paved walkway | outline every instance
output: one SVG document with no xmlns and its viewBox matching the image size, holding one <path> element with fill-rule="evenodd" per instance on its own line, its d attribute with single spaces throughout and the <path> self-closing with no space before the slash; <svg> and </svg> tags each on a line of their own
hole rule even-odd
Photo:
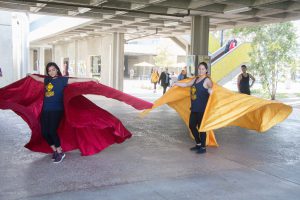
<svg viewBox="0 0 300 200">
<path fill-rule="evenodd" d="M 103 98 L 92 96 L 91 99 L 96 103 L 109 111 L 122 120 L 126 127 L 133 133 L 133 137 L 122 144 L 109 147 L 97 155 L 86 157 L 81 157 L 78 151 L 67 153 L 66 159 L 60 164 L 52 164 L 49 155 L 32 152 L 22 147 L 30 138 L 30 131 L 26 124 L 17 115 L 10 111 L 0 111 L 0 143 L 1 147 L 0 156 L 0 199 L 7 200 L 24 199 L 37 200 L 59 199 L 70 200 L 100 199 L 111 200 L 119 199 L 126 200 L 143 200 L 222 199 L 250 200 L 257 199 L 284 199 L 295 200 L 300 198 L 300 113 L 297 107 L 287 120 L 263 134 L 235 127 L 224 128 L 216 131 L 216 135 L 220 148 L 208 148 L 208 152 L 203 155 L 198 155 L 188 150 L 194 144 L 188 136 L 188 130 L 176 113 L 165 105 L 157 109 L 144 119 L 138 117 L 139 112 L 127 105 Z M 136 92 L 137 95 L 151 101 L 158 98 L 161 94 L 149 94 Z"/>
</svg>

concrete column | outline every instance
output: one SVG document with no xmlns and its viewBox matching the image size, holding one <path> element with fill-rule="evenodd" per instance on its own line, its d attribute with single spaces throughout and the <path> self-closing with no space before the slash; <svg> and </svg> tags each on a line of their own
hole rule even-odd
<svg viewBox="0 0 300 200">
<path fill-rule="evenodd" d="M 55 61 L 56 59 L 55 53 L 56 49 L 55 50 L 55 45 L 53 45 L 51 46 L 52 52 L 52 60 L 50 61 Z"/>
<path fill-rule="evenodd" d="M 0 40 L 0 53 L 1 57 L 0 62 L 0 67 L 2 72 L 2 76 L 0 78 L 0 87 L 2 87 L 16 80 L 17 80 L 17 78 L 14 74 L 13 67 L 13 58 L 12 37 L 12 30 L 11 17 L 11 13 L 9 12 L 4 11 L 0 11 L 0 31 L 1 35 Z"/>
<path fill-rule="evenodd" d="M 52 49 L 48 47 L 49 48 L 45 48 L 44 51 L 44 67 L 45 69 L 45 65 L 48 64 L 48 63 L 53 61 L 52 54 Z"/>
<path fill-rule="evenodd" d="M 23 51 L 22 60 L 22 69 L 23 69 L 21 74 L 21 78 L 25 77 L 29 71 L 29 64 L 30 62 L 29 57 L 30 53 L 29 36 L 29 14 L 27 13 L 28 14 L 23 14 L 22 18 L 23 20 L 23 36 L 22 47 Z"/>
<path fill-rule="evenodd" d="M 78 46 L 78 40 L 75 40 L 75 60 L 74 71 L 74 75 L 75 77 L 78 76 L 79 72 L 78 74 L 78 63 L 79 65 L 78 58 L 78 51 L 79 53 Z"/>
<path fill-rule="evenodd" d="M 197 68 L 198 63 L 203 61 L 207 62 L 210 67 L 210 63 L 208 55 L 208 51 L 209 33 L 209 17 L 205 16 L 192 16 L 191 33 L 191 55 L 195 55 L 195 76 L 198 73 Z"/>
<path fill-rule="evenodd" d="M 111 65 L 109 66 L 110 68 L 110 83 L 113 88 L 117 89 L 116 79 L 117 77 L 117 71 L 118 65 L 117 67 L 119 60 L 117 55 L 118 49 L 118 33 L 113 33 L 112 38 L 112 43 L 110 59 L 111 59 Z"/>
<path fill-rule="evenodd" d="M 124 72 L 124 34 L 122 33 L 114 33 L 113 36 L 113 51 L 112 56 L 113 54 L 112 66 L 114 70 L 113 77 L 113 87 L 117 89 L 122 91 L 123 90 Z"/>
<path fill-rule="evenodd" d="M 29 42 L 28 38 L 29 32 L 29 18 L 27 14 L 21 13 L 13 13 L 12 16 L 12 33 L 13 55 L 13 59 L 14 71 L 16 72 L 17 78 L 18 79 L 25 77 L 28 72 L 30 71 L 29 62 Z"/>
<path fill-rule="evenodd" d="M 112 62 L 112 52 L 112 42 L 113 38 L 112 35 L 108 35 L 101 38 L 101 48 L 100 52 L 101 58 L 101 83 L 102 83 L 111 87 L 112 87 L 113 84 L 111 80 Z"/>
<path fill-rule="evenodd" d="M 103 43 L 103 49 L 101 57 L 102 63 L 101 81 L 103 81 L 103 83 L 108 85 L 114 88 L 122 91 L 123 89 L 124 71 L 124 34 L 122 33 L 113 33 L 111 37 L 112 38 L 111 43 L 106 39 Z"/>
<path fill-rule="evenodd" d="M 102 40 L 101 45 L 102 43 L 101 52 L 101 81 L 102 83 L 114 88 L 122 91 L 123 89 L 124 71 L 124 34 L 122 33 L 113 33 L 112 35 L 103 37 Z"/>
<path fill-rule="evenodd" d="M 187 45 L 186 48 L 186 54 L 187 56 L 191 54 L 191 52 L 190 54 L 191 49 L 189 45 Z"/>
<path fill-rule="evenodd" d="M 45 48 L 44 47 L 40 47 L 39 50 L 39 69 L 44 69 L 42 70 L 43 72 L 42 74 L 44 74 L 45 65 L 46 67 L 45 58 Z"/>
</svg>

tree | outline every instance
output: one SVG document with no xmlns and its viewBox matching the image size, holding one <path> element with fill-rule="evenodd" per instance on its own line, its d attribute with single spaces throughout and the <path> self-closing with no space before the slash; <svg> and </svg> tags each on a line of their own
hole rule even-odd
<svg viewBox="0 0 300 200">
<path fill-rule="evenodd" d="M 237 34 L 241 34 L 251 39 L 252 52 L 250 54 L 251 59 L 250 63 L 255 73 L 260 79 L 262 81 L 263 89 L 273 101 L 276 97 L 276 95 L 278 81 L 284 77 L 289 73 L 290 75 L 291 66 L 294 61 L 295 57 L 296 43 L 296 37 L 295 30 L 291 22 L 287 22 L 285 23 L 273 24 L 254 27 L 246 28 L 235 29 L 233 32 Z"/>
<path fill-rule="evenodd" d="M 168 55 L 168 51 L 167 47 L 160 47 L 158 51 L 159 51 L 158 55 L 153 58 L 155 62 L 155 65 L 159 67 L 169 67 L 173 65 L 174 65 L 174 58 L 173 60 L 169 54 Z"/>
<path fill-rule="evenodd" d="M 296 77 L 297 73 L 300 69 L 300 65 L 299 62 L 300 64 L 300 59 L 298 58 L 297 58 L 294 60 L 293 61 L 291 65 L 291 69 L 290 74 L 291 80 L 296 81 Z"/>
</svg>

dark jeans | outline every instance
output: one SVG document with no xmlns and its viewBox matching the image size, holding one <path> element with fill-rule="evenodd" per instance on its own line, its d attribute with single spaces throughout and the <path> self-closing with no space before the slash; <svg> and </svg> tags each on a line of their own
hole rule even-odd
<svg viewBox="0 0 300 200">
<path fill-rule="evenodd" d="M 198 130 L 199 126 L 200 127 L 204 113 L 202 112 L 191 112 L 189 122 L 189 127 L 194 137 L 197 144 L 200 144 L 201 142 L 201 147 L 206 147 L 206 132 L 200 132 L 200 136 Z"/>
<path fill-rule="evenodd" d="M 169 85 L 162 85 L 163 89 L 163 94 L 165 94 L 166 90 L 168 86 Z"/>
<path fill-rule="evenodd" d="M 59 147 L 61 146 L 59 136 L 58 138 L 57 130 L 59 126 L 61 119 L 63 115 L 63 111 L 42 111 L 41 120 L 42 135 L 50 146 L 55 145 L 55 147 Z"/>
<path fill-rule="evenodd" d="M 250 89 L 242 89 L 241 88 L 240 93 L 251 95 Z"/>
<path fill-rule="evenodd" d="M 154 84 L 154 90 L 156 90 L 156 88 L 157 82 L 152 83 Z"/>
</svg>

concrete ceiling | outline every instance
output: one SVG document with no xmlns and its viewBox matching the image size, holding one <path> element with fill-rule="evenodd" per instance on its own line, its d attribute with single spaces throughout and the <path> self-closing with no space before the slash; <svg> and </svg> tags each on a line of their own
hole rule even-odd
<svg viewBox="0 0 300 200">
<path fill-rule="evenodd" d="M 192 16 L 199 15 L 210 17 L 210 29 L 215 30 L 226 29 L 236 27 L 241 27 L 300 19 L 300 0 L 67 0 L 43 0 L 39 1 L 31 0 L 8 0 L 4 1 L 0 0 L 0 9 L 59 16 L 69 16 L 94 19 L 89 22 L 60 33 L 55 36 L 50 38 L 48 42 L 62 38 L 76 38 L 83 34 L 90 36 L 100 36 L 104 34 L 115 32 L 120 32 L 125 33 L 125 39 L 130 40 L 136 38 L 150 36 L 150 35 L 162 37 L 190 34 L 190 26 Z"/>
</svg>

